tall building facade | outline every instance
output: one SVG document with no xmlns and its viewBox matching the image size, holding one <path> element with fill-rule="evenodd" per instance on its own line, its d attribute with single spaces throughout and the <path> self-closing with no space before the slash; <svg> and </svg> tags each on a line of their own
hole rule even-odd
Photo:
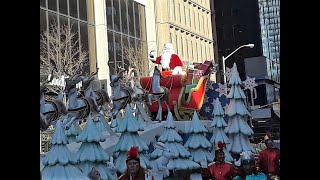
<svg viewBox="0 0 320 180">
<path fill-rule="evenodd" d="M 268 74 L 269 78 L 275 81 L 280 83 L 280 0 L 258 0 L 259 12 L 261 32 L 262 46 L 263 56 L 266 57 L 267 62 Z"/>
<path fill-rule="evenodd" d="M 225 62 L 225 66 L 231 68 L 233 63 L 236 63 L 240 77 L 244 81 L 246 76 L 255 77 L 258 87 L 256 87 L 258 96 L 254 101 L 254 105 L 262 105 L 270 104 L 278 100 L 280 93 L 280 9 L 280 0 L 243 0 L 239 1 L 235 0 L 214 0 L 211 4 L 212 13 L 216 28 L 217 44 L 219 64 L 219 82 L 223 82 L 223 76 L 222 56 L 226 57 L 239 47 L 251 43 L 255 45 L 253 48 L 242 48 L 228 58 Z"/>
<path fill-rule="evenodd" d="M 213 47 L 214 41 L 212 35 L 211 15 L 210 4 L 210 0 L 162 0 L 160 1 L 155 1 L 156 19 L 156 28 L 157 40 L 156 47 L 157 52 L 161 52 L 164 44 L 170 41 L 173 45 L 177 54 L 178 54 L 182 61 L 197 62 L 203 62 L 206 60 L 214 60 L 214 54 Z"/>
<path fill-rule="evenodd" d="M 245 0 L 241 1 L 231 0 L 215 0 L 211 2 L 211 9 L 213 9 L 214 13 L 212 13 L 214 17 L 213 21 L 216 23 L 216 31 L 220 76 L 220 81 L 223 82 L 222 56 L 226 56 L 242 45 L 252 43 L 255 45 L 253 49 L 247 48 L 243 48 L 241 49 L 231 56 L 225 61 L 226 67 L 231 67 L 235 61 L 237 64 L 240 77 L 244 80 L 246 77 L 244 61 L 245 58 L 257 57 L 262 56 L 266 57 L 268 72 L 268 78 L 278 83 L 280 82 L 280 4 L 280 0 Z"/>
<path fill-rule="evenodd" d="M 76 37 L 83 49 L 88 52 L 89 64 L 86 71 L 94 72 L 99 68 L 97 77 L 101 82 L 104 89 L 111 93 L 110 82 L 110 77 L 116 70 L 120 66 L 126 68 L 129 64 L 127 59 L 123 56 L 124 47 L 129 44 L 133 47 L 140 47 L 143 56 L 142 61 L 148 61 L 148 47 L 147 36 L 156 43 L 154 9 L 154 2 L 145 0 L 57 0 L 40 0 L 40 34 L 48 30 L 51 23 L 55 20 L 59 24 L 66 24 L 72 27 L 71 31 L 76 32 Z M 150 26 L 147 32 L 146 19 L 150 22 Z"/>
</svg>

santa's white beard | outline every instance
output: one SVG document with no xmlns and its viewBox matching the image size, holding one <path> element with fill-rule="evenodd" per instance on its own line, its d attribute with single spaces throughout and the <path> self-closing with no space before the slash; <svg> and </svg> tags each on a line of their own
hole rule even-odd
<svg viewBox="0 0 320 180">
<path fill-rule="evenodd" d="M 169 66 L 172 54 L 171 52 L 163 52 L 162 57 L 161 55 L 161 60 L 160 62 L 162 66 L 162 68 L 166 69 L 170 69 L 170 68 Z"/>
</svg>

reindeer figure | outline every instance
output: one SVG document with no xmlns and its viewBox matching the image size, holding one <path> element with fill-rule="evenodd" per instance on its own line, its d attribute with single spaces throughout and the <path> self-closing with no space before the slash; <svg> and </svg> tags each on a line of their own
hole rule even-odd
<svg viewBox="0 0 320 180">
<path fill-rule="evenodd" d="M 92 86 L 92 82 L 94 79 L 94 75 L 98 74 L 97 73 L 97 72 L 87 77 L 82 76 L 82 88 L 84 89 L 84 93 L 85 97 L 89 98 L 93 98 L 94 106 L 99 107 L 99 110 L 106 102 L 110 103 L 110 100 L 108 95 L 107 92 L 101 89 L 97 91 L 93 91 Z M 116 134 L 111 128 L 107 122 L 107 121 L 103 115 L 99 113 L 96 113 L 97 116 L 96 120 L 99 121 L 103 121 L 103 124 L 107 130 L 107 132 L 111 135 L 116 135 Z"/>
<path fill-rule="evenodd" d="M 156 65 L 155 67 L 152 80 L 152 93 L 148 94 L 149 105 L 152 105 L 152 99 L 155 99 L 158 103 L 158 112 L 156 118 L 157 121 L 161 122 L 162 120 L 162 102 L 165 102 L 168 106 L 168 90 L 166 87 L 160 86 L 160 79 L 163 78 L 163 77 L 160 72 L 160 71 Z"/>
<path fill-rule="evenodd" d="M 58 96 L 55 100 L 49 101 L 50 100 L 45 100 L 44 95 L 44 93 L 47 87 L 47 84 L 53 80 L 53 76 L 51 76 L 50 79 L 42 83 L 42 84 L 40 87 L 40 130 L 44 131 L 50 126 L 52 122 L 56 120 L 61 116 L 67 114 L 67 109 L 63 101 L 63 96 L 61 91 Z"/>
<path fill-rule="evenodd" d="M 68 109 L 69 113 L 68 115 L 73 117 L 66 122 L 65 123 L 65 129 L 68 130 L 75 121 L 78 120 L 88 117 L 91 111 L 92 112 L 99 112 L 100 110 L 95 101 L 92 97 L 80 97 L 78 98 L 76 86 L 77 83 L 81 82 L 83 78 L 79 76 L 75 77 L 77 75 L 75 75 L 70 78 L 66 79 L 66 92 L 68 93 L 69 101 L 69 107 Z"/>
<path fill-rule="evenodd" d="M 118 74 L 114 75 L 111 76 L 111 81 L 110 85 L 112 89 L 112 96 L 113 106 L 111 110 L 113 120 L 114 119 L 115 119 L 120 110 L 125 108 L 127 104 L 129 104 L 131 101 L 131 95 L 133 90 L 128 87 L 122 86 L 121 83 L 121 78 L 123 78 L 123 74 L 122 73 L 126 70 L 121 70 Z"/>
<path fill-rule="evenodd" d="M 167 167 L 167 164 L 170 162 L 168 161 L 174 157 L 174 155 L 169 148 L 166 147 L 166 145 L 160 142 L 156 142 L 154 145 L 154 147 L 159 149 L 162 150 L 162 155 L 158 158 L 150 163 L 152 164 L 151 175 L 148 177 L 154 177 L 154 180 L 162 180 L 164 176 L 165 177 L 169 176 L 169 171 Z"/>
</svg>

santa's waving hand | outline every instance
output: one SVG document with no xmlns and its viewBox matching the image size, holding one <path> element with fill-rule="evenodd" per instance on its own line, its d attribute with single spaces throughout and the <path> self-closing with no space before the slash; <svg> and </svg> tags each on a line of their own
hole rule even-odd
<svg viewBox="0 0 320 180">
<path fill-rule="evenodd" d="M 172 70 L 172 74 L 180 74 L 183 72 L 182 69 L 183 64 L 178 55 L 174 53 L 173 45 L 170 43 L 166 43 L 164 46 L 163 51 L 161 56 L 156 57 L 156 53 L 154 50 L 150 52 L 149 57 L 152 62 L 157 64 L 161 64 L 163 70 Z"/>
</svg>

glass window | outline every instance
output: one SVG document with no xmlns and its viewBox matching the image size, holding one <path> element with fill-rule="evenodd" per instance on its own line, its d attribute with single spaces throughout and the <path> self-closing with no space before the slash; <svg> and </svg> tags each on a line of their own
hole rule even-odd
<svg viewBox="0 0 320 180">
<path fill-rule="evenodd" d="M 135 18 L 135 22 L 136 30 L 135 28 L 136 32 L 136 37 L 139 38 L 141 37 L 140 32 L 140 17 L 139 15 L 141 10 L 140 5 L 137 4 L 139 3 L 134 3 L 134 10 Z"/>
<path fill-rule="evenodd" d="M 112 16 L 115 12 L 115 9 L 113 8 L 111 2 L 112 4 L 112 0 L 106 0 L 106 8 L 107 24 L 107 28 L 109 29 L 113 29 Z"/>
<path fill-rule="evenodd" d="M 126 36 L 122 36 L 122 44 L 123 48 L 128 48 L 129 43 L 128 42 L 128 37 Z M 125 55 L 123 58 L 124 63 L 124 67 L 127 68 L 129 65 L 129 60 L 125 58 Z"/>
<path fill-rule="evenodd" d="M 128 0 L 120 0 L 121 14 L 121 21 L 122 29 L 122 33 L 128 34 L 128 30 L 127 19 L 127 8 L 126 1 Z"/>
<path fill-rule="evenodd" d="M 69 0 L 69 4 L 70 16 L 77 18 L 78 18 L 77 4 L 77 0 Z"/>
<path fill-rule="evenodd" d="M 121 35 L 117 33 L 115 33 L 115 45 L 116 61 L 118 62 L 122 62 L 122 50 L 121 39 Z M 121 66 L 123 67 L 122 64 Z"/>
<path fill-rule="evenodd" d="M 47 24 L 46 15 L 46 11 L 41 9 L 40 10 L 40 34 L 41 34 L 45 31 L 46 31 Z"/>
<path fill-rule="evenodd" d="M 50 12 L 48 12 L 49 28 L 53 23 L 57 23 L 57 14 Z"/>
<path fill-rule="evenodd" d="M 108 50 L 109 58 L 108 63 L 110 71 L 110 74 L 114 74 L 115 72 L 115 67 L 116 69 L 115 65 L 114 50 L 114 42 L 113 33 L 110 31 L 107 32 L 108 40 Z"/>
<path fill-rule="evenodd" d="M 129 30 L 129 35 L 134 36 L 134 20 L 133 5 L 133 1 L 129 1 L 127 2 L 128 4 L 128 14 Z"/>
<path fill-rule="evenodd" d="M 120 32 L 120 15 L 119 11 L 120 13 L 119 8 L 120 10 L 119 5 L 119 0 L 114 0 L 113 3 L 114 11 L 113 16 L 114 14 L 114 30 Z"/>
<path fill-rule="evenodd" d="M 135 43 L 135 39 L 134 38 L 130 38 L 130 46 L 134 48 L 136 48 Z"/>
<path fill-rule="evenodd" d="M 85 51 L 89 52 L 88 43 L 88 25 L 86 23 L 80 22 L 80 35 L 81 45 L 84 51 Z"/>
<path fill-rule="evenodd" d="M 68 11 L 67 2 L 66 0 L 59 0 L 59 12 L 64 14 L 68 15 Z"/>
<path fill-rule="evenodd" d="M 79 18 L 82 20 L 87 21 L 87 7 L 86 0 L 79 0 Z"/>
<path fill-rule="evenodd" d="M 55 11 L 57 11 L 57 0 L 48 0 L 48 9 Z"/>
<path fill-rule="evenodd" d="M 76 43 L 77 40 L 79 40 L 79 34 L 78 25 L 78 21 L 76 20 L 70 19 L 71 33 L 75 33 L 75 34 L 72 40 L 72 43 Z"/>
<path fill-rule="evenodd" d="M 40 5 L 41 7 L 45 7 L 46 9 L 46 0 L 40 0 Z"/>
</svg>

